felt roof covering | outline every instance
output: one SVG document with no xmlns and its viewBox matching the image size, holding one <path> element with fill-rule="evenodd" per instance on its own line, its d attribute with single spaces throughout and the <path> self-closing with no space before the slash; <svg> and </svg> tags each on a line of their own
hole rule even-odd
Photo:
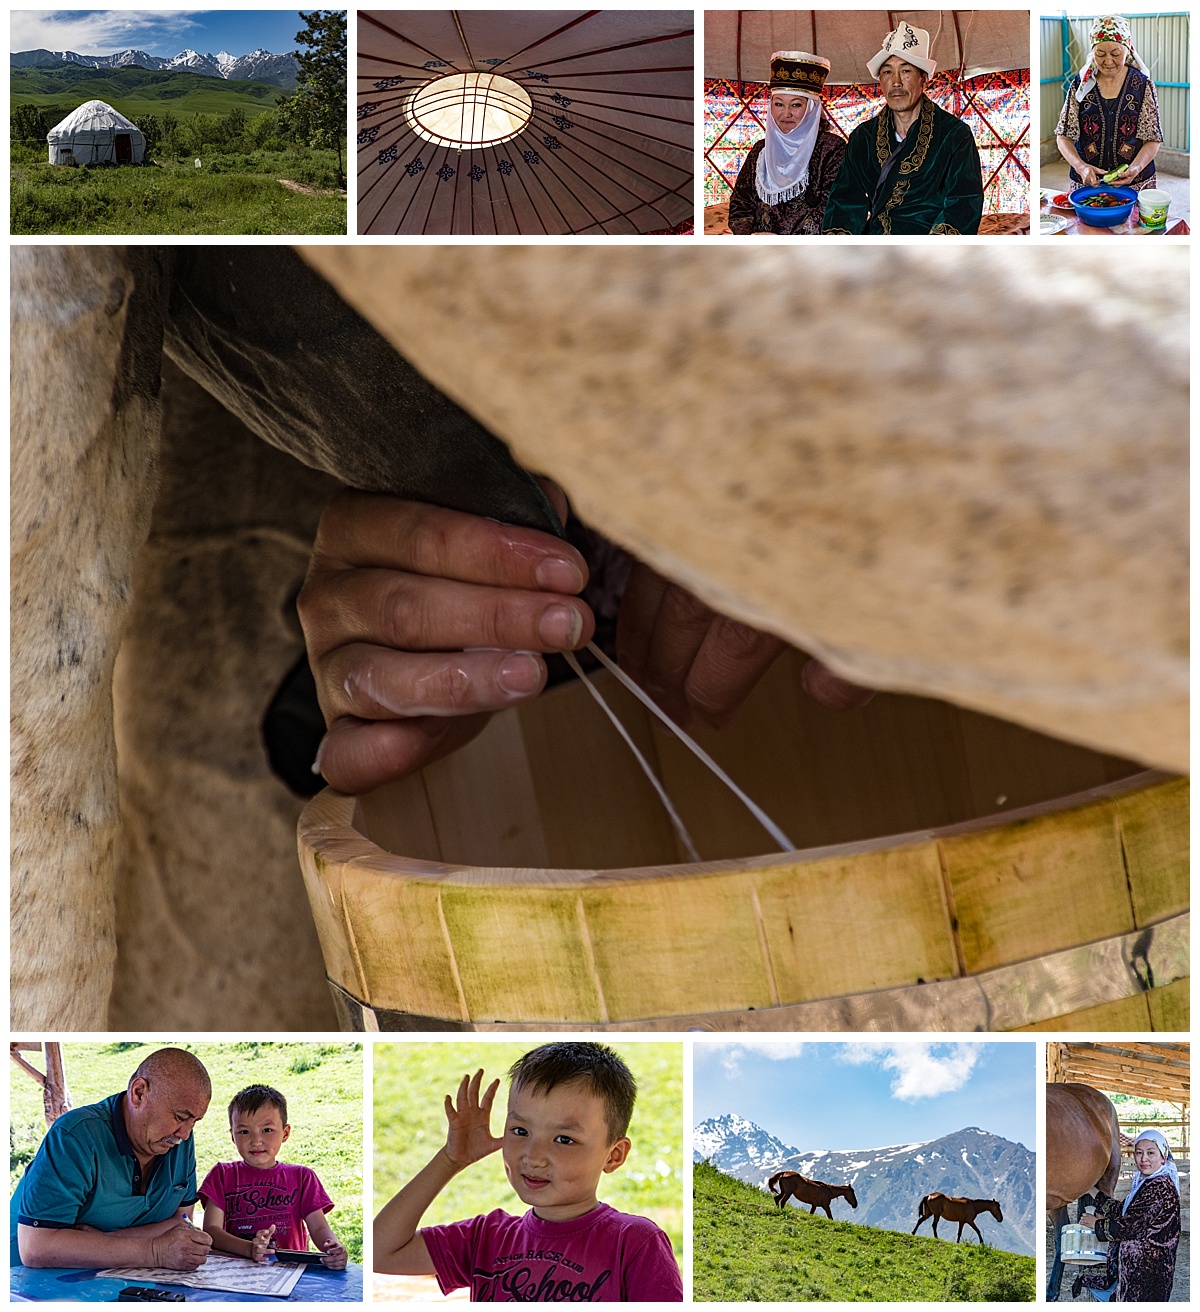
<svg viewBox="0 0 1200 1312">
<path fill-rule="evenodd" d="M 704 76 L 736 82 L 768 82 L 771 53 L 780 50 L 803 50 L 831 60 L 831 71 L 826 84 L 854 84 L 875 83 L 865 65 L 881 48 L 887 34 L 901 18 L 931 34 L 932 54 L 940 72 L 960 71 L 963 78 L 1030 66 L 1029 19 L 1028 10 L 945 11 L 843 10 L 797 11 L 737 11 L 705 10 Z"/>
<path fill-rule="evenodd" d="M 359 12 L 358 101 L 358 227 L 362 234 L 633 234 L 667 230 L 693 218 L 693 11 L 403 11 Z M 466 73 L 495 73 L 516 83 L 532 103 L 532 118 L 513 137 L 490 145 L 461 147 L 437 142 L 417 132 L 406 112 L 414 96 L 439 78 Z M 520 93 L 509 91 L 507 104 L 519 106 Z"/>
<path fill-rule="evenodd" d="M 135 124 L 107 103 L 99 100 L 92 100 L 82 104 L 65 117 L 48 132 L 48 141 L 62 135 L 68 136 L 82 132 L 116 132 L 143 135 Z"/>
</svg>

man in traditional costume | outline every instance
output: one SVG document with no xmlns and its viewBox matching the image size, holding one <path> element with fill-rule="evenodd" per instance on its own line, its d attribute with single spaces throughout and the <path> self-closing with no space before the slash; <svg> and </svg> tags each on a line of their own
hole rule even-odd
<svg viewBox="0 0 1200 1312">
<path fill-rule="evenodd" d="M 845 152 L 845 142 L 833 132 L 823 111 L 822 91 L 831 66 L 828 60 L 803 52 L 775 52 L 771 58 L 770 99 L 765 138 L 751 149 L 738 175 L 729 206 L 729 227 L 734 234 L 771 233 L 782 235 L 819 235 L 827 199 Z"/>
<path fill-rule="evenodd" d="M 1055 132 L 1059 152 L 1069 164 L 1071 182 L 1093 186 L 1107 173 L 1122 167 L 1126 168 L 1118 184 L 1143 189 L 1156 186 L 1155 158 L 1163 139 L 1156 92 L 1147 67 L 1134 47 L 1130 25 L 1122 15 L 1103 15 L 1092 22 L 1089 56 L 1071 81 Z"/>
<path fill-rule="evenodd" d="M 924 92 L 937 64 L 930 57 L 930 33 L 901 21 L 866 67 L 878 81 L 887 103 L 881 113 L 852 131 L 843 163 L 826 206 L 823 232 L 847 234 L 977 234 L 983 207 L 982 175 L 978 152 L 970 127 L 935 105 Z"/>
</svg>

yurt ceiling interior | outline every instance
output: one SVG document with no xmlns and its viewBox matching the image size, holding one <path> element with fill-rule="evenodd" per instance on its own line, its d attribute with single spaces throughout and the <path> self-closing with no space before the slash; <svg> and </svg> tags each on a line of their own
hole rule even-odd
<svg viewBox="0 0 1200 1312">
<path fill-rule="evenodd" d="M 358 111 L 359 231 L 365 234 L 634 234 L 683 230 L 693 217 L 693 11 L 359 11 Z"/>
</svg>

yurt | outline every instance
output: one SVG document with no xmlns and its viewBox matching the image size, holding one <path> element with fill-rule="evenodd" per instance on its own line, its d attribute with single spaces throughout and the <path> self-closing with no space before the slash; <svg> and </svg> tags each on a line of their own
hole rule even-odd
<svg viewBox="0 0 1200 1312">
<path fill-rule="evenodd" d="M 49 131 L 47 138 L 49 149 L 49 161 L 53 164 L 81 165 L 106 163 L 119 164 L 136 164 L 142 162 L 145 154 L 145 137 L 138 127 L 113 107 L 100 100 L 92 100 L 81 105 Z"/>
</svg>

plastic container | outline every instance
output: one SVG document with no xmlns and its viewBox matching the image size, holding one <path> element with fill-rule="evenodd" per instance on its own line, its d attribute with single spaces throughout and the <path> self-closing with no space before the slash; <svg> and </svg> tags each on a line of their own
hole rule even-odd
<svg viewBox="0 0 1200 1312">
<path fill-rule="evenodd" d="M 1097 187 L 1079 187 L 1070 194 L 1071 205 L 1080 221 L 1094 227 L 1115 227 L 1127 221 L 1138 200 L 1138 193 L 1132 188 L 1106 185 Z M 1088 198 L 1103 194 L 1120 196 L 1124 203 L 1118 206 L 1099 208 L 1087 204 Z"/>
<path fill-rule="evenodd" d="M 1168 192 L 1152 188 L 1147 188 L 1138 193 L 1137 203 L 1141 225 L 1152 231 L 1165 230 L 1171 197 Z"/>
</svg>

